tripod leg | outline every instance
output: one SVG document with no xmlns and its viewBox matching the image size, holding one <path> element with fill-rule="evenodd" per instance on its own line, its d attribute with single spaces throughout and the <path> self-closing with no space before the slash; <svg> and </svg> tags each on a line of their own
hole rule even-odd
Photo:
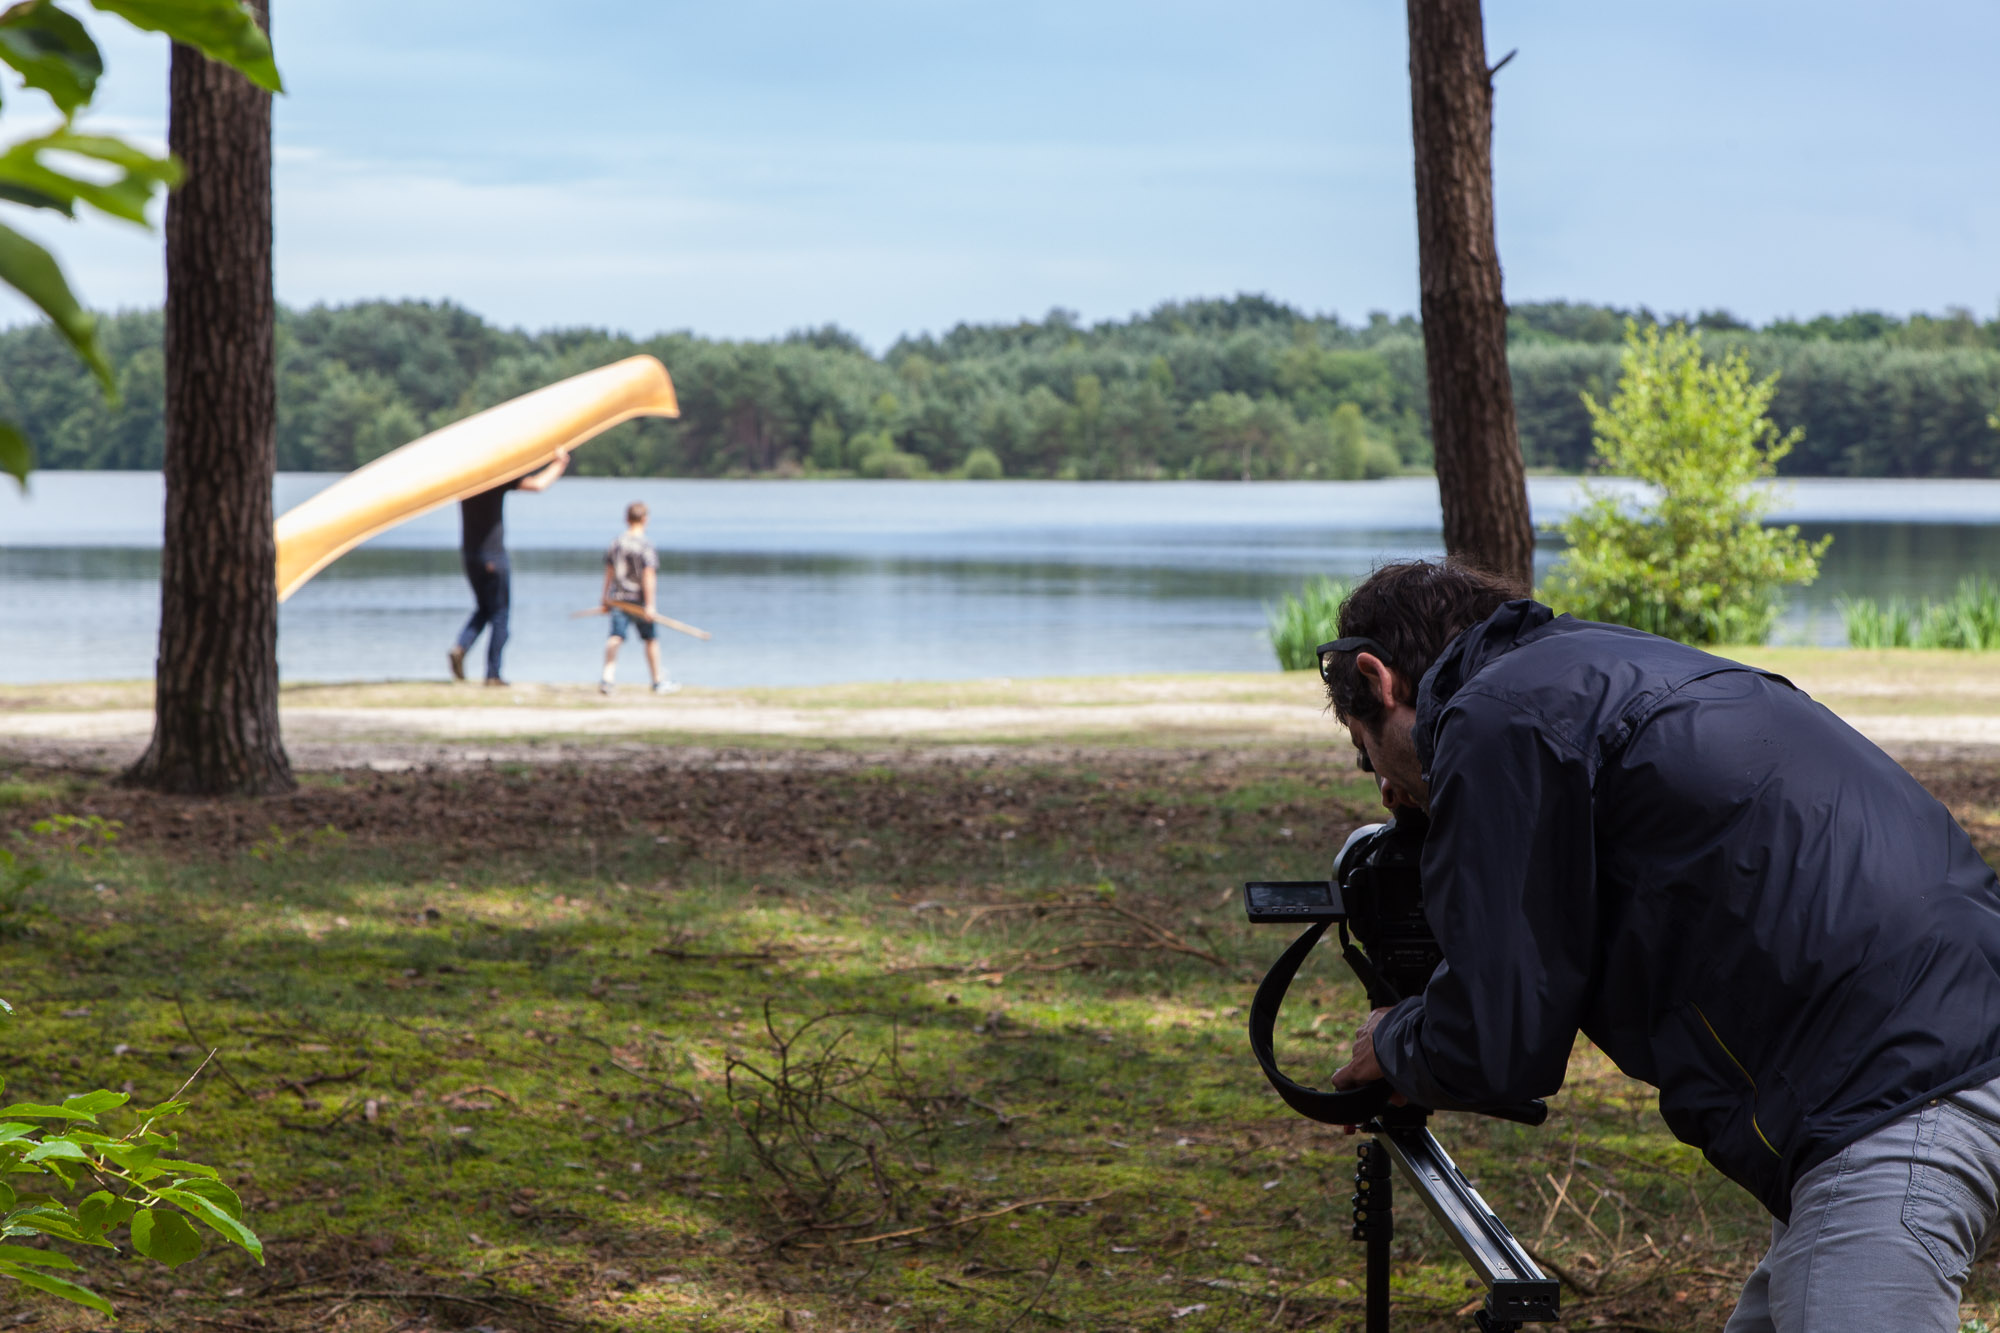
<svg viewBox="0 0 2000 1333">
<path fill-rule="evenodd" d="M 1377 1139 L 1371 1138 L 1359 1146 L 1355 1181 L 1353 1238 L 1366 1242 L 1365 1292 L 1367 1333 L 1389 1333 L 1390 1263 L 1393 1234 L 1393 1208 L 1392 1159 L 1387 1149 Z"/>
</svg>

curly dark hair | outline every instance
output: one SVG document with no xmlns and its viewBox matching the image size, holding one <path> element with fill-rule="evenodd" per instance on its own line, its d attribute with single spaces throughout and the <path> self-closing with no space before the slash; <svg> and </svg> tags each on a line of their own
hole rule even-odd
<svg viewBox="0 0 2000 1333">
<path fill-rule="evenodd" d="M 1414 703 L 1416 685 L 1452 639 L 1505 604 L 1529 594 L 1513 582 L 1483 570 L 1449 559 L 1443 562 L 1420 560 L 1395 561 L 1378 567 L 1342 601 L 1338 622 L 1339 637 L 1367 637 L 1381 646 L 1378 654 L 1400 677 L 1401 702 Z M 1372 724 L 1386 709 L 1354 667 L 1354 653 L 1330 653 L 1321 666 L 1329 701 L 1338 719 Z"/>
</svg>

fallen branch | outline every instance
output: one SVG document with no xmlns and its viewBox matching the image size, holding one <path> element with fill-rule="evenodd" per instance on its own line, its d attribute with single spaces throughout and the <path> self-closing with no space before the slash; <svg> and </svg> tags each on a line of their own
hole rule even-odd
<svg viewBox="0 0 2000 1333">
<path fill-rule="evenodd" d="M 173 998 L 184 1028 L 195 1045 L 209 1049 L 209 1058 L 232 1088 L 247 1100 L 256 1100 L 237 1080 L 219 1056 L 218 1049 L 203 1041 L 194 1029 L 179 992 L 175 992 Z"/>
<path fill-rule="evenodd" d="M 1107 1190 L 1097 1194 L 1081 1198 L 1045 1197 L 1029 1199 L 986 1212 L 964 1216 L 951 1221 L 823 1244 L 798 1245 L 799 1249 L 820 1249 L 865 1244 L 950 1229 L 1014 1212 L 1024 1208 L 1042 1205 L 1079 1205 L 1098 1202 L 1116 1191 Z"/>
<path fill-rule="evenodd" d="M 1225 961 L 1213 952 L 1195 946 L 1141 914 L 1119 904 L 1100 900 L 1071 900 L 1056 903 L 986 904 L 972 908 L 960 928 L 960 936 L 976 923 L 990 916 L 1025 912 L 1040 916 L 1063 914 L 1106 914 L 1120 918 L 1136 926 L 1148 942 L 1144 943 L 1102 941 L 1084 945 L 1061 946 L 1057 951 L 1090 947 L 1139 949 L 1151 947 L 1198 957 L 1217 967 L 1227 967 Z"/>
<path fill-rule="evenodd" d="M 965 1293 L 979 1300 L 1006 1302 L 1004 1298 L 969 1285 L 936 1275 L 932 1275 L 934 1281 L 945 1287 Z M 1041 1310 L 1031 1310 L 1036 1318 L 1060 1327 L 1067 1327 L 1067 1320 L 1060 1316 Z"/>
<path fill-rule="evenodd" d="M 1550 1256 L 1540 1248 L 1533 1246 L 1523 1246 L 1537 1263 L 1556 1274 L 1562 1282 L 1586 1297 L 1595 1297 L 1598 1293 L 1597 1284 L 1584 1278 Z"/>
<path fill-rule="evenodd" d="M 258 1096 L 257 1100 L 264 1100 L 278 1092 L 287 1089 L 294 1091 L 302 1103 L 312 1101 L 306 1089 L 323 1084 L 352 1081 L 367 1071 L 371 1066 L 364 1064 L 351 1070 L 333 1074 L 310 1075 L 301 1079 L 281 1078 L 273 1088 Z"/>
<path fill-rule="evenodd" d="M 460 1305 L 503 1317 L 508 1313 L 507 1306 L 531 1312 L 535 1317 L 546 1322 L 570 1325 L 575 1323 L 552 1307 L 538 1301 L 504 1292 L 494 1291 L 483 1297 L 471 1297 L 449 1292 L 406 1290 L 352 1290 L 343 1292 L 299 1293 L 268 1298 L 268 1304 L 298 1303 L 333 1300 L 341 1302 L 377 1301 L 438 1302 Z"/>
<path fill-rule="evenodd" d="M 803 949 L 785 946 L 777 946 L 757 951 L 728 951 L 710 952 L 686 950 L 668 946 L 655 946 L 648 950 L 651 955 L 668 957 L 680 961 L 745 962 L 766 962 L 787 961 L 811 957 L 847 956 L 860 953 L 854 948 Z"/>
</svg>

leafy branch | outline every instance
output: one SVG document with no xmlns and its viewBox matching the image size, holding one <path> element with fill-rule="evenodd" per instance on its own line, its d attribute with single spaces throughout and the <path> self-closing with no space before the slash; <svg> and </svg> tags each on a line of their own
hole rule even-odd
<svg viewBox="0 0 2000 1333">
<path fill-rule="evenodd" d="M 145 1111 L 135 1127 L 115 1139 L 98 1129 L 99 1117 L 128 1103 L 129 1095 L 102 1089 L 67 1098 L 59 1105 L 26 1102 L 0 1107 L 0 1276 L 110 1315 L 114 1309 L 103 1296 L 58 1273 L 79 1271 L 80 1265 L 61 1251 L 13 1243 L 14 1238 L 39 1236 L 60 1242 L 116 1250 L 109 1233 L 127 1226 L 131 1249 L 172 1268 L 194 1259 L 204 1246 L 195 1221 L 264 1262 L 261 1240 L 244 1224 L 242 1200 L 213 1167 L 179 1158 L 177 1136 L 154 1129 L 160 1121 L 184 1114 L 190 1103 L 180 1099 L 209 1062 L 205 1059 L 171 1099 Z M 42 1186 L 52 1178 L 64 1194 L 98 1185 L 73 1204 Z"/>
<path fill-rule="evenodd" d="M 23 87 L 43 93 L 62 117 L 59 129 L 0 146 L 0 202 L 75 217 L 78 204 L 150 230 L 146 209 L 160 193 L 181 183 L 182 167 L 172 156 L 157 156 L 118 136 L 77 133 L 75 118 L 89 107 L 104 71 L 103 56 L 81 20 L 51 0 L 24 0 L 0 11 L 0 62 L 14 71 Z M 189 46 L 236 69 L 268 92 L 283 91 L 270 44 L 254 13 L 240 0 L 89 0 L 92 8 Z M 79 302 L 54 255 L 15 229 L 0 222 L 0 280 L 42 311 L 80 359 L 94 371 L 107 398 L 116 401 L 118 391 L 94 316 Z M 0 418 L 0 470 L 24 485 L 33 464 L 32 446 L 17 423 Z"/>
</svg>

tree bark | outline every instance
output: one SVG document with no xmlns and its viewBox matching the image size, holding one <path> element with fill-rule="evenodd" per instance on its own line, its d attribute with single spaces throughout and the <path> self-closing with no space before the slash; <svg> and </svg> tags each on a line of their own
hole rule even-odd
<svg viewBox="0 0 2000 1333">
<path fill-rule="evenodd" d="M 187 173 L 166 209 L 165 398 L 165 525 L 155 730 L 149 749 L 125 777 L 131 783 L 183 795 L 265 794 L 295 787 L 279 728 L 272 486 L 275 467 L 275 308 L 272 268 L 270 96 L 232 69 L 178 44 L 171 57 L 169 143 Z M 251 0 L 260 21 L 268 25 L 268 0 Z"/>
<path fill-rule="evenodd" d="M 1495 237 L 1491 160 L 1492 82 L 1486 61 L 1480 0 L 1407 0 L 1421 293 L 1432 429 L 1447 554 L 1531 587 L 1533 576 L 1533 540 L 1506 353 L 1506 311 Z"/>
</svg>

